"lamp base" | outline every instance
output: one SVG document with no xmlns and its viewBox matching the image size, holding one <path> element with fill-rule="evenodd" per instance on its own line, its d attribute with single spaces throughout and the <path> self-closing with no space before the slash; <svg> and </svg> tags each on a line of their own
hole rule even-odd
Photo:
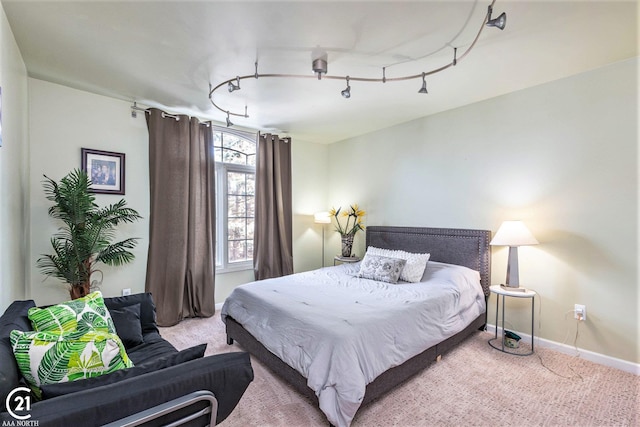
<svg viewBox="0 0 640 427">
<path fill-rule="evenodd" d="M 526 288 L 520 287 L 514 287 L 507 285 L 502 284 L 500 285 L 503 290 L 515 292 L 526 292 L 527 290 Z"/>
</svg>

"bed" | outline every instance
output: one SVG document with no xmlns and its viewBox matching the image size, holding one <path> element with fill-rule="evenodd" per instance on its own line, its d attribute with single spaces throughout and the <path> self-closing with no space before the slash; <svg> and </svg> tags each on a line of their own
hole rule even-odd
<svg viewBox="0 0 640 427">
<path fill-rule="evenodd" d="M 490 276 L 490 231 L 482 230 L 411 227 L 369 226 L 366 232 L 366 247 L 431 254 L 423 279 L 429 283 L 440 274 L 462 276 L 470 284 L 475 274 L 475 284 L 461 285 L 477 289 L 468 297 L 448 282 L 441 286 L 431 286 L 419 283 L 393 285 L 357 278 L 359 264 L 346 264 L 238 286 L 225 302 L 222 311 L 229 345 L 235 341 L 302 393 L 317 403 L 332 425 L 348 426 L 359 407 L 370 402 L 425 368 L 486 323 L 486 302 L 489 294 Z M 464 305 L 464 313 L 447 315 L 445 323 L 427 326 L 446 305 Z M 439 299 L 438 306 L 423 306 Z M 421 293 L 430 294 L 429 298 L 422 299 Z"/>
</svg>

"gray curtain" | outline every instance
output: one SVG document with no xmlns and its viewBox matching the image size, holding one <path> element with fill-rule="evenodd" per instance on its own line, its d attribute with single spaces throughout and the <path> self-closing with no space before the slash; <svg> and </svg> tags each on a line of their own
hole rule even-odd
<svg viewBox="0 0 640 427">
<path fill-rule="evenodd" d="M 212 133 L 210 128 L 196 119 L 184 115 L 172 116 L 152 108 L 146 118 L 149 132 L 150 214 L 149 247 L 145 290 L 153 294 L 157 312 L 157 323 L 161 326 L 171 326 L 188 317 L 211 317 L 215 311 L 214 291 L 215 287 L 215 189 L 214 160 L 212 156 Z"/>
<path fill-rule="evenodd" d="M 254 239 L 254 271 L 256 280 L 278 277 L 293 273 L 292 238 L 292 195 L 291 172 L 291 138 L 280 139 L 277 135 L 265 134 L 258 134 L 257 144 L 256 189 Z"/>
</svg>

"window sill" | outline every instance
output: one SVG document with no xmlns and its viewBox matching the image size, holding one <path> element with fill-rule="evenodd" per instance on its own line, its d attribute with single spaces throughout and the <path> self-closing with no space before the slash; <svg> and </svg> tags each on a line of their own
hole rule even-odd
<svg viewBox="0 0 640 427">
<path fill-rule="evenodd" d="M 215 273 L 216 274 L 222 274 L 238 272 L 253 270 L 253 264 L 254 263 L 251 262 L 247 263 L 243 263 L 235 265 L 230 265 L 224 268 L 220 266 L 216 266 Z"/>
</svg>

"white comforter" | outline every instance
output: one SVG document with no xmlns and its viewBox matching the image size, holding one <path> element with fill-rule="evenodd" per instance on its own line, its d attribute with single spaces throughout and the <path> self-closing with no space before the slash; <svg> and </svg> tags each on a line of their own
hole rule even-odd
<svg viewBox="0 0 640 427">
<path fill-rule="evenodd" d="M 422 282 L 389 284 L 356 277 L 360 263 L 341 265 L 283 277 L 255 282 L 237 287 L 226 300 L 222 309 L 222 319 L 231 316 L 272 352 L 308 379 L 307 385 L 317 393 L 320 408 L 332 424 L 339 427 L 348 426 L 362 402 L 366 385 L 383 372 L 402 363 L 417 354 L 462 330 L 486 309 L 478 272 L 463 267 L 429 261 Z"/>
</svg>

